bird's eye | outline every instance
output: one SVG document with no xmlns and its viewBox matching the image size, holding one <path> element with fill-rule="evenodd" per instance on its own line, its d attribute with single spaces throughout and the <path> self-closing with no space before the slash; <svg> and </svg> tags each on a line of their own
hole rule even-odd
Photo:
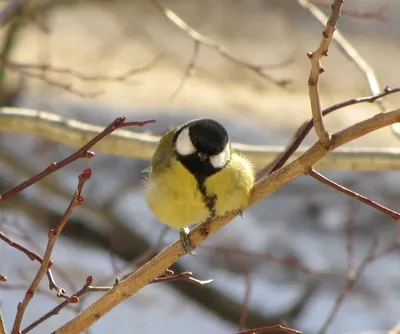
<svg viewBox="0 0 400 334">
<path fill-rule="evenodd" d="M 192 154 L 197 151 L 191 140 L 189 133 L 189 127 L 185 127 L 179 134 L 176 140 L 175 147 L 178 154 L 184 156 Z"/>
</svg>

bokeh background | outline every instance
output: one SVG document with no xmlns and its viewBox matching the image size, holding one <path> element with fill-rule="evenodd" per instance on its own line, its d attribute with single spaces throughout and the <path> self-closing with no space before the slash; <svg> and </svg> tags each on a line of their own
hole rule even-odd
<svg viewBox="0 0 400 334">
<path fill-rule="evenodd" d="M 270 79 L 261 76 L 244 65 L 230 61 L 215 49 L 199 44 L 195 61 L 193 39 L 171 22 L 152 1 L 87 1 L 39 0 L 26 2 L 18 18 L 1 26 L 2 49 L 0 78 L 2 104 L 50 111 L 68 118 L 105 126 L 117 116 L 124 115 L 130 120 L 156 119 L 157 123 L 138 130 L 160 135 L 169 129 L 195 117 L 210 116 L 222 122 L 227 128 L 233 141 L 263 145 L 286 145 L 299 125 L 310 117 L 307 82 L 310 65 L 305 52 L 316 50 L 320 42 L 322 27 L 296 0 L 181 0 L 159 1 L 161 5 L 172 10 L 198 32 L 224 46 L 243 63 L 262 66 Z M 198 249 L 195 257 L 183 257 L 174 268 L 176 272 L 190 270 L 197 279 L 214 279 L 213 284 L 202 287 L 183 282 L 150 285 L 120 305 L 91 328 L 89 333 L 233 333 L 238 330 L 244 303 L 248 295 L 246 328 L 284 323 L 306 333 L 318 333 L 335 304 L 335 300 L 347 283 L 348 266 L 347 231 L 353 226 L 354 264 L 358 265 L 366 256 L 375 237 L 380 236 L 380 249 L 385 249 L 395 242 L 398 232 L 396 223 L 380 213 L 305 176 L 300 177 L 245 212 L 245 220 L 236 219 Z M 75 211 L 56 247 L 53 256 L 56 279 L 71 294 L 81 288 L 88 275 L 94 275 L 96 285 L 107 285 L 138 266 L 151 251 L 159 249 L 178 238 L 175 231 L 165 229 L 154 217 L 146 206 L 140 180 L 149 162 L 97 153 L 94 159 L 76 162 L 4 203 L 0 208 L 0 229 L 20 242 L 41 253 L 47 241 L 47 230 L 57 223 L 73 194 L 79 172 L 90 167 L 94 174 L 84 190 L 86 204 Z M 400 29 L 400 2 L 392 0 L 353 0 L 346 2 L 338 26 L 354 47 L 376 72 L 381 86 L 399 87 Z M 385 333 L 400 321 L 399 254 L 395 250 L 369 265 L 356 287 L 346 299 L 328 329 L 328 333 Z M 23 133 L 0 133 L 0 190 L 5 190 L 73 152 L 72 148 Z M 326 71 L 321 78 L 321 96 L 323 106 L 370 94 L 364 75 L 332 44 L 328 58 L 323 60 Z M 0 284 L 0 301 L 7 328 L 11 328 L 17 304 L 39 266 L 4 243 L 0 243 L 0 273 L 8 277 L 8 282 Z M 399 172 L 352 172 L 330 171 L 328 177 L 395 210 L 399 210 Z M 327 127 L 333 132 L 379 112 L 376 105 L 358 105 L 335 113 L 327 118 Z M 28 325 L 60 302 L 48 289 L 45 279 L 27 311 L 23 324 Z M 351 143 L 352 146 L 398 147 L 399 141 L 388 128 Z M 49 333 L 74 316 L 81 306 L 73 305 L 35 329 L 31 333 Z M 317 6 L 329 15 L 330 1 L 320 1 Z M 84 307 L 97 297 L 94 293 L 81 299 Z M 400 95 L 387 98 L 394 107 L 399 105 Z M 312 144 L 316 137 L 311 133 L 305 143 Z M 77 73 L 98 78 L 84 80 Z M 184 77 L 191 65 L 192 76 Z M 284 87 L 274 82 L 287 81 Z M 12 1 L 2 1 L 6 7 Z"/>
</svg>

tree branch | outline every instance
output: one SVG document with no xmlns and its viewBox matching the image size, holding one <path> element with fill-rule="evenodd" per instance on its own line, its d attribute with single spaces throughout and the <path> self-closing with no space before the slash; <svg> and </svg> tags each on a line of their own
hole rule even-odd
<svg viewBox="0 0 400 334">
<path fill-rule="evenodd" d="M 155 278 L 159 276 L 181 257 L 186 254 L 181 242 L 177 240 L 156 256 L 122 281 L 115 287 L 106 293 L 75 317 L 53 333 L 59 334 L 83 332 L 117 305 L 148 284 Z M 286 166 L 271 174 L 263 180 L 255 185 L 249 203 L 249 207 L 272 193 L 298 176 L 308 171 L 312 166 L 326 155 L 326 150 L 319 141 L 300 157 Z M 384 114 L 380 114 L 349 127 L 333 135 L 330 149 L 332 150 L 350 141 L 354 140 L 371 132 L 400 121 L 400 109 Z M 196 247 L 215 233 L 235 217 L 235 213 L 230 212 L 223 217 L 218 217 L 212 221 L 197 225 L 190 233 L 192 247 Z"/>
<path fill-rule="evenodd" d="M 335 0 L 332 5 L 331 15 L 327 21 L 325 28 L 322 35 L 322 40 L 317 50 L 313 52 L 310 52 L 306 55 L 309 57 L 311 64 L 311 69 L 308 83 L 311 108 L 313 117 L 315 130 L 319 139 L 325 148 L 328 148 L 330 144 L 330 135 L 326 129 L 324 124 L 318 86 L 320 74 L 325 71 L 320 62 L 321 58 L 328 55 L 328 50 L 334 34 L 344 0 Z M 299 0 L 300 4 L 305 1 Z"/>
<path fill-rule="evenodd" d="M 156 0 L 151 0 L 154 4 L 161 12 L 166 18 L 181 30 L 186 33 L 189 37 L 193 39 L 194 43 L 200 44 L 215 50 L 217 52 L 223 57 L 236 64 L 252 71 L 262 77 L 277 85 L 282 87 L 286 86 L 290 82 L 287 80 L 282 80 L 278 81 L 270 76 L 266 74 L 264 70 L 266 66 L 256 65 L 250 63 L 240 58 L 234 54 L 226 47 L 210 38 L 204 36 L 191 27 L 183 20 L 171 10 L 163 6 Z M 195 62 L 195 58 L 198 51 L 195 50 L 193 58 Z"/>
<path fill-rule="evenodd" d="M 56 114 L 31 109 L 13 108 L 0 108 L 0 132 L 33 133 L 49 140 L 79 149 L 86 144 L 88 139 L 94 137 L 103 131 L 104 127 L 96 126 L 71 119 L 66 119 Z M 358 147 L 360 148 L 340 149 L 325 157 L 316 167 L 329 170 L 360 170 L 365 171 L 400 170 L 400 148 L 388 148 L 380 149 Z M 115 155 L 150 160 L 161 137 L 118 129 L 95 144 L 95 149 L 102 152 Z M 247 145 L 239 143 L 232 143 L 233 148 L 247 156 L 257 168 L 263 168 L 281 155 L 281 158 L 272 170 L 273 171 L 284 165 L 289 158 L 297 158 L 307 150 L 303 147 L 298 148 L 313 126 L 313 122 L 311 119 L 289 149 L 282 146 Z M 327 115 L 334 111 L 345 107 L 362 103 L 372 103 L 386 96 L 400 92 L 400 88 L 391 89 L 387 87 L 383 92 L 370 96 L 351 99 L 334 105 L 324 110 L 322 115 Z"/>
<path fill-rule="evenodd" d="M 316 171 L 312 168 L 306 173 L 313 178 L 322 183 L 342 193 L 355 199 L 360 201 L 365 204 L 372 207 L 377 210 L 387 215 L 395 220 L 400 220 L 400 214 L 376 202 L 371 200 L 366 197 L 355 192 L 327 178 Z"/>
<path fill-rule="evenodd" d="M 43 277 L 53 263 L 50 258 L 57 239 L 72 213 L 75 207 L 83 203 L 84 199 L 81 193 L 86 182 L 91 176 L 91 171 L 87 168 L 79 177 L 78 185 L 75 193 L 69 205 L 59 223 L 56 229 L 50 230 L 48 234 L 48 241 L 47 245 L 40 268 L 33 280 L 30 286 L 26 292 L 25 296 L 21 302 L 19 302 L 16 315 L 12 329 L 11 334 L 20 334 L 20 327 L 26 309 L 30 301 L 33 297 Z"/>
<path fill-rule="evenodd" d="M 30 250 L 16 242 L 11 239 L 2 232 L 0 232 L 0 240 L 2 240 L 12 247 L 20 251 L 26 255 L 29 259 L 33 261 L 37 261 L 41 264 L 43 264 L 43 260 L 41 256 Z M 65 294 L 65 290 L 57 285 L 53 276 L 52 272 L 50 268 L 48 268 L 46 273 L 48 278 L 49 284 L 49 289 L 53 291 L 53 289 L 57 291 L 57 296 L 60 297 L 69 299 L 68 298 Z"/>
<path fill-rule="evenodd" d="M 8 198 L 23 190 L 47 176 L 78 159 L 83 158 L 92 158 L 95 153 L 88 151 L 89 149 L 106 136 L 117 129 L 124 127 L 131 126 L 143 126 L 150 123 L 154 123 L 156 120 L 151 120 L 140 122 L 125 122 L 125 117 L 119 117 L 106 127 L 103 131 L 98 134 L 76 152 L 64 159 L 57 163 L 53 162 L 45 169 L 43 171 L 18 185 L 5 192 L 0 195 L 0 202 L 4 201 Z"/>
</svg>

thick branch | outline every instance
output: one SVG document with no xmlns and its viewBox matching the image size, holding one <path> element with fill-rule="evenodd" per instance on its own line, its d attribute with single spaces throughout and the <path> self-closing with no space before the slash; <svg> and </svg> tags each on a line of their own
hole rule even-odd
<svg viewBox="0 0 400 334">
<path fill-rule="evenodd" d="M 104 130 L 104 128 L 70 119 L 66 119 L 58 115 L 49 112 L 17 108 L 0 108 L 0 132 L 33 133 L 54 142 L 61 143 L 70 147 L 79 148 L 86 144 L 88 140 L 94 137 Z M 327 170 L 359 170 L 363 171 L 400 170 L 400 148 L 361 148 L 341 149 L 320 161 L 316 167 Z M 98 141 L 92 149 L 114 155 L 150 160 L 158 144 L 160 137 L 119 129 Z M 252 161 L 256 168 L 262 168 L 271 162 L 286 149 L 282 146 L 247 145 L 239 143 L 233 143 L 234 148 L 245 155 Z M 360 103 L 373 102 L 378 98 L 399 92 L 400 88 L 388 89 L 377 95 L 349 100 L 332 106 L 324 110 L 325 115 L 341 108 Z M 296 142 L 290 153 L 293 153 L 312 127 L 311 120 L 300 141 Z M 292 155 L 290 160 L 297 158 L 307 150 L 302 146 Z"/>
<path fill-rule="evenodd" d="M 160 276 L 164 272 L 181 257 L 186 254 L 182 246 L 181 242 L 178 240 L 172 244 L 132 274 L 122 281 L 115 287 L 97 300 L 79 314 L 56 331 L 55 334 L 68 333 L 76 333 L 84 331 L 113 308 L 149 283 L 156 277 Z M 288 165 L 283 167 L 255 185 L 250 199 L 249 206 L 258 202 L 295 178 L 303 174 L 307 171 L 326 154 L 326 150 L 319 141 L 300 157 Z M 400 109 L 384 114 L 380 114 L 349 127 L 333 135 L 331 148 L 332 150 L 348 142 L 363 136 L 371 132 L 400 121 Z M 192 243 L 192 247 L 196 247 L 224 226 L 235 217 L 235 213 L 228 213 L 226 216 L 217 218 L 210 222 L 200 224 L 191 231 L 190 236 Z"/>
</svg>

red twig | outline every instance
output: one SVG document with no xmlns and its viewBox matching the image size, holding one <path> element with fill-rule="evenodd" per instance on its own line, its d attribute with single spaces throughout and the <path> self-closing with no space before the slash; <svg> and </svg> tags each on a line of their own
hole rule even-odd
<svg viewBox="0 0 400 334">
<path fill-rule="evenodd" d="M 92 276 L 89 276 L 86 281 L 85 285 L 78 291 L 69 299 L 64 301 L 55 307 L 50 311 L 31 324 L 21 331 L 21 334 L 27 333 L 51 317 L 58 314 L 64 308 L 69 304 L 76 303 L 80 302 L 78 298 L 89 292 L 102 292 L 109 291 L 112 287 L 100 287 L 92 286 L 93 278 Z M 117 280 L 115 284 L 119 284 Z"/>
<path fill-rule="evenodd" d="M 190 282 L 194 284 L 199 286 L 203 286 L 207 284 L 209 284 L 214 281 L 212 279 L 208 280 L 199 280 L 193 277 L 193 276 L 192 272 L 183 272 L 178 274 L 174 274 L 170 269 L 166 274 L 165 276 L 162 276 L 154 279 L 150 284 L 155 283 L 167 282 L 176 281 L 181 281 L 181 280 Z"/>
<path fill-rule="evenodd" d="M 20 334 L 20 327 L 26 309 L 30 301 L 33 297 L 43 277 L 53 263 L 50 258 L 57 239 L 72 213 L 75 207 L 83 203 L 84 199 L 81 193 L 86 182 L 91 176 L 91 169 L 86 169 L 79 176 L 79 181 L 74 195 L 69 205 L 55 230 L 51 229 L 48 234 L 48 241 L 47 245 L 40 268 L 27 291 L 26 290 L 25 296 L 21 302 L 19 302 L 16 315 L 12 329 L 11 334 Z"/>
<path fill-rule="evenodd" d="M 85 285 L 78 291 L 69 299 L 64 301 L 45 314 L 37 320 L 32 323 L 20 332 L 23 334 L 27 333 L 51 317 L 57 314 L 68 305 L 72 303 L 79 303 L 81 297 L 86 294 L 90 292 L 104 292 L 108 291 L 117 285 L 119 281 L 118 278 L 115 282 L 114 286 L 92 286 L 93 281 L 93 277 L 89 276 L 86 281 Z M 183 272 L 179 274 L 175 274 L 170 270 L 163 276 L 155 279 L 150 283 L 157 283 L 177 281 L 187 281 L 195 284 L 199 286 L 203 286 L 212 282 L 212 280 L 208 280 L 202 281 L 194 278 L 191 272 Z"/>
<path fill-rule="evenodd" d="M 118 129 L 123 127 L 134 126 L 143 126 L 150 123 L 154 123 L 156 120 L 149 120 L 141 122 L 125 122 L 126 118 L 123 116 L 117 118 L 105 128 L 102 132 L 97 135 L 81 148 L 73 154 L 57 163 L 53 161 L 48 167 L 38 174 L 25 181 L 0 195 L 0 203 L 3 201 L 16 194 L 54 172 L 78 159 L 83 158 L 91 158 L 94 156 L 94 152 L 87 151 L 103 138 L 114 131 Z"/>
<path fill-rule="evenodd" d="M 303 141 L 314 125 L 313 118 L 307 122 L 303 124 L 299 127 L 299 133 L 297 139 L 293 141 L 285 151 L 277 162 L 271 169 L 269 173 L 270 174 L 282 167 L 288 160 L 292 154 L 296 151 Z M 363 103 L 373 103 L 377 100 L 389 95 L 400 92 L 400 87 L 392 89 L 386 87 L 383 92 L 375 95 L 359 98 L 352 99 L 330 106 L 332 107 L 327 108 L 322 111 L 323 117 L 337 110 L 353 105 Z M 268 171 L 264 171 L 260 176 L 266 173 Z"/>
<path fill-rule="evenodd" d="M 393 220 L 400 220 L 400 214 L 397 212 L 385 207 L 378 203 L 369 199 L 368 198 L 353 191 L 336 183 L 317 172 L 312 168 L 307 174 L 320 182 L 325 184 L 336 190 L 343 193 L 364 203 L 385 214 L 390 216 Z"/>
<path fill-rule="evenodd" d="M 23 246 L 16 242 L 11 239 L 2 232 L 0 232 L 0 239 L 2 240 L 12 247 L 20 251 L 26 255 L 30 260 L 35 261 L 35 260 L 42 264 L 44 262 L 43 261 L 42 257 L 35 253 L 29 250 Z M 59 297 L 68 298 L 65 294 L 65 290 L 57 285 L 52 274 L 52 272 L 50 268 L 47 271 L 47 275 L 49 283 L 49 289 L 53 291 L 53 289 L 57 291 L 57 296 Z"/>
<path fill-rule="evenodd" d="M 302 332 L 300 331 L 279 325 L 273 325 L 275 326 L 271 326 L 256 328 L 235 333 L 238 334 L 246 334 L 265 333 L 269 332 L 278 331 L 285 332 L 291 334 L 302 334 Z"/>
</svg>

